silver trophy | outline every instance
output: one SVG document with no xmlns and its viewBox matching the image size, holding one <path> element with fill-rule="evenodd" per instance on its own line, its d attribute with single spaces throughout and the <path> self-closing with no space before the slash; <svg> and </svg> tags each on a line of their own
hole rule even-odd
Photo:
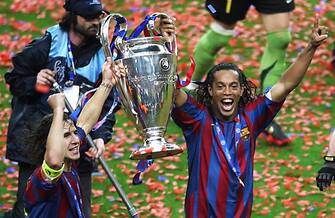
<svg viewBox="0 0 335 218">
<path fill-rule="evenodd" d="M 127 72 L 127 76 L 117 83 L 117 89 L 122 103 L 126 112 L 136 125 L 144 139 L 144 144 L 138 147 L 136 151 L 132 152 L 130 159 L 150 159 L 174 155 L 182 152 L 183 148 L 175 144 L 167 143 L 164 137 L 169 119 L 173 103 L 173 95 L 176 87 L 175 83 L 177 78 L 176 73 L 177 58 L 176 55 L 176 41 L 169 42 L 161 36 L 155 36 L 143 37 L 125 40 L 121 37 L 110 34 L 110 21 L 117 22 L 116 30 L 126 32 L 127 30 L 126 20 L 119 14 L 111 14 L 102 20 L 99 36 L 106 56 L 112 57 L 115 52 L 121 57 L 118 61 L 121 61 L 125 67 Z M 150 21 L 147 25 L 149 33 L 154 31 L 154 21 Z M 111 43 L 110 36 L 112 36 L 115 47 L 115 51 L 111 50 Z M 158 17 L 169 15 L 160 13 L 153 14 Z"/>
</svg>

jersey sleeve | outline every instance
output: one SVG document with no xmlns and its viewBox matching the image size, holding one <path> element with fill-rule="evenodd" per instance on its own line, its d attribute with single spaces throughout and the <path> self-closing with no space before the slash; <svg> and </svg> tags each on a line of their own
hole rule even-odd
<svg viewBox="0 0 335 218">
<path fill-rule="evenodd" d="M 256 137 L 270 124 L 277 114 L 281 108 L 285 100 L 284 100 L 280 102 L 275 102 L 271 100 L 265 95 L 260 96 L 254 101 L 246 105 L 245 111 L 248 115 L 253 126 L 254 132 L 254 136 Z"/>
<path fill-rule="evenodd" d="M 31 210 L 37 203 L 46 201 L 46 199 L 50 198 L 55 192 L 55 190 L 59 181 L 53 182 L 49 181 L 43 174 L 43 172 L 42 167 L 40 167 L 36 169 L 28 180 L 24 196 L 25 206 L 26 211 L 29 213 Z"/>
<path fill-rule="evenodd" d="M 192 129 L 197 122 L 199 122 L 207 111 L 204 105 L 201 104 L 196 101 L 193 97 L 188 94 L 187 95 L 187 101 L 182 106 L 178 107 L 174 107 L 172 111 L 172 117 L 176 124 L 182 128 L 183 129 Z"/>
</svg>

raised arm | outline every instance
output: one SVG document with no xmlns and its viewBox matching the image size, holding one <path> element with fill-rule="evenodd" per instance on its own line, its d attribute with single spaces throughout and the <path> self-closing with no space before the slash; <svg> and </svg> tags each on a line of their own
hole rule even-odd
<svg viewBox="0 0 335 218">
<path fill-rule="evenodd" d="M 317 15 L 316 18 L 312 32 L 310 41 L 307 46 L 299 55 L 297 59 L 286 71 L 278 82 L 272 87 L 271 92 L 271 96 L 273 101 L 277 102 L 281 101 L 286 98 L 291 91 L 296 88 L 303 78 L 310 64 L 314 54 L 318 46 L 322 44 L 328 36 L 327 27 L 319 26 L 319 19 Z"/>
<path fill-rule="evenodd" d="M 117 83 L 118 78 L 125 75 L 125 69 L 121 62 L 115 62 L 115 64 L 109 56 L 104 64 L 102 72 L 102 81 L 100 85 L 97 90 L 89 101 L 84 107 L 80 114 L 77 122 L 77 126 L 83 129 L 86 134 L 89 133 L 98 120 L 102 110 L 104 103 L 113 87 Z"/>
<path fill-rule="evenodd" d="M 186 103 L 187 99 L 187 94 L 181 89 L 177 89 L 175 94 L 175 98 L 174 103 L 175 107 L 180 107 L 184 104 Z"/>
<path fill-rule="evenodd" d="M 175 18 L 171 17 L 162 17 L 160 21 L 160 29 L 161 33 L 168 42 L 171 42 L 175 40 L 175 34 L 176 36 L 175 29 Z M 175 98 L 174 103 L 176 107 L 180 107 L 181 106 L 186 102 L 187 98 L 187 94 L 181 89 L 177 89 L 175 94 Z"/>
<path fill-rule="evenodd" d="M 52 110 L 53 114 L 52 123 L 48 135 L 46 145 L 46 150 L 44 158 L 48 166 L 52 167 L 54 169 L 59 169 L 63 166 L 65 152 L 64 147 L 64 121 L 63 117 L 64 115 L 65 101 L 64 103 L 65 98 L 64 94 L 59 93 L 49 96 L 48 103 Z"/>
<path fill-rule="evenodd" d="M 163 16 L 160 18 L 160 22 L 159 26 L 160 32 L 163 36 L 168 42 L 171 42 L 175 40 L 175 18 L 171 17 L 167 17 Z"/>
</svg>

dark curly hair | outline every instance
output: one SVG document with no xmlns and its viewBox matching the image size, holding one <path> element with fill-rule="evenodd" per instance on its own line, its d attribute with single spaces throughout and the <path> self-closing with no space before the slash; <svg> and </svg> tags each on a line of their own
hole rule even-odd
<svg viewBox="0 0 335 218">
<path fill-rule="evenodd" d="M 41 120 L 36 126 L 32 127 L 32 130 L 27 130 L 26 133 L 28 135 L 26 143 L 27 144 L 26 148 L 30 150 L 28 151 L 24 151 L 30 153 L 29 158 L 31 158 L 30 162 L 35 164 L 36 166 L 41 165 L 44 159 L 44 155 L 46 150 L 46 144 L 49 132 L 52 122 L 53 118 L 53 114 L 49 114 L 45 116 L 41 119 Z M 63 119 L 64 123 L 70 121 L 70 116 L 66 113 L 64 113 Z"/>
<path fill-rule="evenodd" d="M 255 99 L 257 87 L 250 81 L 248 80 L 242 70 L 238 68 L 235 64 L 231 63 L 221 62 L 223 63 L 218 64 L 211 68 L 207 75 L 205 82 L 201 83 L 195 91 L 196 93 L 197 100 L 202 103 L 209 107 L 211 105 L 211 101 L 212 97 L 210 95 L 208 91 L 208 87 L 213 85 L 215 73 L 222 70 L 232 70 L 238 73 L 239 82 L 242 87 L 244 87 L 244 91 L 239 103 L 239 107 L 244 107 L 247 103 L 251 102 Z"/>
<path fill-rule="evenodd" d="M 71 11 L 71 0 L 65 0 L 63 7 L 66 11 L 66 12 L 59 23 L 60 26 L 63 31 L 67 31 L 67 33 L 70 29 L 71 25 L 76 25 L 77 23 L 76 15 L 72 12 Z"/>
<path fill-rule="evenodd" d="M 59 25 L 64 32 L 65 30 L 67 33 L 70 29 L 72 25 L 73 25 L 73 26 L 77 24 L 77 21 L 76 16 L 73 12 L 69 12 L 67 11 L 59 23 Z"/>
<path fill-rule="evenodd" d="M 66 11 L 65 15 L 62 17 L 60 22 L 59 23 L 60 28 L 64 31 L 67 32 L 69 32 L 71 28 L 72 27 L 76 26 L 78 23 L 77 19 L 77 15 L 72 12 L 68 11 Z M 88 38 L 90 41 L 86 43 L 88 44 L 93 44 L 93 46 L 100 45 L 100 41 L 96 36 L 93 36 Z"/>
</svg>

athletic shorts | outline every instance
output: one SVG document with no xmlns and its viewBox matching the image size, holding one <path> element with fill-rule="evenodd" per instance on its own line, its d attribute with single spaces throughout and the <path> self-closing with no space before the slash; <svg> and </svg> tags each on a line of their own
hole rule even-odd
<svg viewBox="0 0 335 218">
<path fill-rule="evenodd" d="M 229 24 L 233 24 L 240 20 L 244 19 L 251 5 L 253 5 L 259 13 L 268 14 L 273 14 L 278 13 L 289 12 L 293 10 L 295 6 L 294 4 L 294 0 L 206 0 L 205 4 L 206 8 L 210 13 L 213 18 L 224 23 Z"/>
</svg>

